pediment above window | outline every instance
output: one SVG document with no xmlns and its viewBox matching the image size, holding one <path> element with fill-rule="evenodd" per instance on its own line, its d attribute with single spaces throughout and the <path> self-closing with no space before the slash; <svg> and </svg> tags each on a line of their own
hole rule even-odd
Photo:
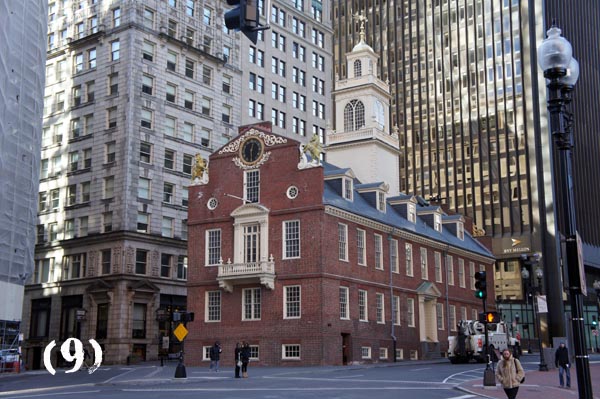
<svg viewBox="0 0 600 399">
<path fill-rule="evenodd" d="M 441 297 L 441 291 L 437 288 L 435 284 L 431 282 L 423 282 L 416 290 L 418 295 L 422 295 L 428 297 L 438 298 Z"/>
<path fill-rule="evenodd" d="M 257 217 L 264 216 L 269 214 L 269 209 L 260 204 L 254 203 L 248 203 L 250 204 L 245 204 L 235 209 L 230 215 L 235 218 L 240 218 Z"/>
</svg>

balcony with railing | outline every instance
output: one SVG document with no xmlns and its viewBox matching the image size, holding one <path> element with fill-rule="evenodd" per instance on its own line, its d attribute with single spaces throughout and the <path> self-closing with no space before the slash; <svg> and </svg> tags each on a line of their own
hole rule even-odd
<svg viewBox="0 0 600 399">
<path fill-rule="evenodd" d="M 233 292 L 233 285 L 250 284 L 257 282 L 272 290 L 274 289 L 275 275 L 274 257 L 271 255 L 268 261 L 266 260 L 248 263 L 232 263 L 229 259 L 227 263 L 220 262 L 218 271 L 217 280 L 221 288 L 228 292 Z"/>
</svg>

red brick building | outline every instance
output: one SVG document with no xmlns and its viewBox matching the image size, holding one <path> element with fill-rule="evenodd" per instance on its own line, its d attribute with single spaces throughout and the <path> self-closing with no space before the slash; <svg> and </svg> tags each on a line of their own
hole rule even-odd
<svg viewBox="0 0 600 399">
<path fill-rule="evenodd" d="M 188 310 L 195 313 L 195 320 L 187 325 L 190 332 L 186 341 L 186 363 L 196 365 L 208 360 L 208 349 L 217 339 L 223 346 L 222 363 L 233 366 L 235 343 L 246 339 L 252 347 L 252 361 L 260 365 L 338 365 L 359 362 L 392 362 L 395 348 L 398 359 L 438 357 L 447 349 L 447 335 L 455 333 L 457 320 L 475 318 L 482 305 L 474 296 L 474 272 L 486 269 L 491 276 L 494 260 L 489 251 L 471 237 L 460 215 L 447 215 L 438 207 L 409 195 L 388 195 L 389 187 L 385 182 L 359 181 L 354 170 L 315 161 L 301 154 L 301 143 L 274 134 L 261 127 L 250 127 L 210 157 L 207 170 L 199 169 L 197 184 L 190 187 L 189 216 L 189 243 Z"/>
</svg>

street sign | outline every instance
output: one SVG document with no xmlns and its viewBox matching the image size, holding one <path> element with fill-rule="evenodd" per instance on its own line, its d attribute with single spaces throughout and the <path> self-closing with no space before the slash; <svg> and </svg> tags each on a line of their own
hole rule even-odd
<svg viewBox="0 0 600 399">
<path fill-rule="evenodd" d="M 587 289 L 585 273 L 584 267 L 584 263 L 582 243 L 581 237 L 577 231 L 576 234 L 576 239 L 578 258 L 579 275 L 580 279 L 579 284 L 583 295 L 587 297 Z"/>
<path fill-rule="evenodd" d="M 184 340 L 188 333 L 188 331 L 186 327 L 182 324 L 179 324 L 178 326 L 173 332 L 176 338 L 181 342 Z"/>
<path fill-rule="evenodd" d="M 537 297 L 538 313 L 548 313 L 548 310 L 546 296 L 544 295 L 538 295 Z"/>
</svg>

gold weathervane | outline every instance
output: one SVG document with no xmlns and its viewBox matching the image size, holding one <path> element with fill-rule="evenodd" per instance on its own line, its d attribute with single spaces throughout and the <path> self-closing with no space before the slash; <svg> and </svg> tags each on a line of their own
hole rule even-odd
<svg viewBox="0 0 600 399">
<path fill-rule="evenodd" d="M 367 20 L 367 18 L 357 12 L 354 16 L 354 19 L 358 21 L 360 24 L 360 42 L 365 42 L 365 23 Z"/>
</svg>

